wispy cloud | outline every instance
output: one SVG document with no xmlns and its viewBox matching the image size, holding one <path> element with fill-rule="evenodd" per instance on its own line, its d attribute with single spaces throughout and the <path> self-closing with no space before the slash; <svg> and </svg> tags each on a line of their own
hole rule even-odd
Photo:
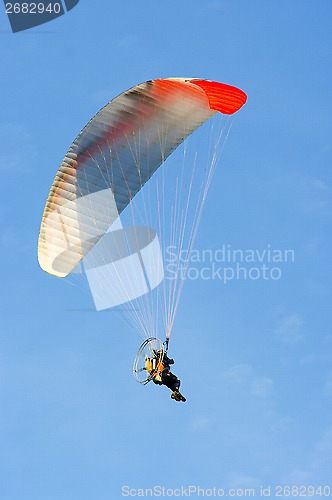
<svg viewBox="0 0 332 500">
<path fill-rule="evenodd" d="M 128 34 L 124 36 L 119 40 L 118 39 L 117 46 L 118 48 L 124 50 L 128 50 L 133 48 L 137 46 L 138 42 L 138 38 L 134 35 L 130 34 Z"/>
<path fill-rule="evenodd" d="M 307 470 L 295 469 L 293 470 L 287 474 L 283 480 L 284 483 L 289 484 L 302 484 L 304 485 L 310 483 L 313 477 L 312 471 L 309 469 Z"/>
<path fill-rule="evenodd" d="M 327 381 L 326 382 L 323 387 L 323 389 L 322 391 L 323 395 L 328 397 L 332 397 L 332 374 L 330 374 Z"/>
<path fill-rule="evenodd" d="M 268 377 L 255 374 L 252 366 L 248 364 L 239 364 L 228 368 L 223 371 L 222 375 L 223 379 L 227 381 L 228 386 L 232 385 L 240 387 L 246 391 L 248 395 L 256 397 L 263 398 L 268 396 L 272 393 L 273 387 L 273 380 Z"/>
<path fill-rule="evenodd" d="M 327 183 L 323 179 L 317 178 L 306 177 L 304 178 L 298 178 L 297 181 L 299 194 L 301 198 L 301 205 L 302 210 L 306 213 L 310 213 L 321 212 L 328 213 L 331 208 L 331 189 Z"/>
<path fill-rule="evenodd" d="M 299 342 L 303 340 L 304 334 L 303 335 L 304 320 L 299 314 L 295 313 L 285 317 L 280 321 L 280 325 L 276 328 L 275 332 L 277 337 L 283 342 L 289 344 L 294 344 Z"/>
<path fill-rule="evenodd" d="M 332 426 L 328 426 L 322 433 L 321 436 L 312 448 L 312 449 L 307 455 L 307 465 L 300 469 L 295 469 L 289 472 L 283 479 L 283 483 L 304 484 L 313 481 L 317 482 L 326 480 L 331 477 L 332 463 Z"/>
<path fill-rule="evenodd" d="M 313 179 L 312 185 L 313 189 L 314 189 L 325 192 L 330 192 L 331 190 L 330 186 L 326 183 L 320 179 Z"/>
<path fill-rule="evenodd" d="M 223 371 L 223 378 L 227 379 L 228 382 L 232 384 L 241 385 L 248 382 L 252 377 L 252 372 L 253 370 L 251 365 L 247 364 L 237 364 L 239 365 L 234 365 L 228 368 Z"/>
<path fill-rule="evenodd" d="M 292 200 L 292 203 L 297 210 L 305 214 L 316 214 L 323 215 L 331 213 L 332 205 L 331 195 L 332 191 L 330 185 L 322 177 L 304 176 L 302 172 L 294 172 L 287 174 L 275 175 L 269 182 L 269 196 L 283 196 L 288 199 Z"/>
<path fill-rule="evenodd" d="M 207 416 L 201 415 L 194 417 L 191 423 L 191 430 L 194 431 L 200 431 L 205 429 L 211 426 L 212 422 L 212 418 Z"/>
<path fill-rule="evenodd" d="M 258 397 L 263 398 L 268 396 L 272 393 L 273 387 L 273 381 L 271 378 L 265 377 L 258 377 L 253 380 L 251 386 L 251 394 Z"/>
<path fill-rule="evenodd" d="M 315 465 L 319 466 L 320 462 L 324 462 L 325 458 L 328 458 L 332 463 L 332 426 L 331 426 L 326 429 L 321 438 L 317 443 L 315 447 L 315 453 L 316 457 Z"/>
<path fill-rule="evenodd" d="M 0 155 L 0 171 L 3 172 L 12 171 L 17 170 L 20 166 L 20 159 L 19 155 L 12 153 L 14 154 L 8 155 Z"/>
<path fill-rule="evenodd" d="M 231 481 L 230 487 L 235 489 L 239 489 L 246 490 L 250 488 L 253 489 L 258 490 L 258 489 L 262 483 L 262 480 L 254 476 L 248 475 L 240 475 L 238 476 L 233 478 Z"/>
<path fill-rule="evenodd" d="M 270 432 L 278 434 L 282 433 L 283 434 L 291 429 L 294 424 L 294 422 L 290 417 L 286 416 L 271 415 L 275 417 L 275 421 L 274 419 L 270 427 Z"/>
</svg>

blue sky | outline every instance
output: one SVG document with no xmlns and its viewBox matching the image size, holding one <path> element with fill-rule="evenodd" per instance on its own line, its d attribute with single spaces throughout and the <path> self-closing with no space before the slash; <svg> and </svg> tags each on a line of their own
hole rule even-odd
<svg viewBox="0 0 332 500">
<path fill-rule="evenodd" d="M 151 2 L 140 3 L 81 0 L 72 11 L 49 24 L 13 35 L 4 11 L 0 16 L 2 82 L 0 134 L 1 140 L 0 166 L 2 186 L 0 206 L 2 263 L 0 377 L 0 498 L 4 500 L 120 500 L 123 484 L 135 488 L 189 486 L 259 489 L 261 485 L 332 485 L 332 422 L 331 211 L 331 98 L 332 7 L 330 1 L 263 1 Z M 238 86 L 248 94 L 248 103 L 236 116 L 207 200 L 196 247 L 218 249 L 224 244 L 239 249 L 293 249 L 295 260 L 281 265 L 282 275 L 279 280 L 234 280 L 225 285 L 217 280 L 187 280 L 176 319 L 170 353 L 174 356 L 187 404 L 171 402 L 167 388 L 141 387 L 131 377 L 132 360 L 141 340 L 110 311 L 95 313 L 90 295 L 42 272 L 37 263 L 37 237 L 45 200 L 56 171 L 73 138 L 97 110 L 126 88 L 149 79 L 169 76 L 197 76 Z"/>
</svg>

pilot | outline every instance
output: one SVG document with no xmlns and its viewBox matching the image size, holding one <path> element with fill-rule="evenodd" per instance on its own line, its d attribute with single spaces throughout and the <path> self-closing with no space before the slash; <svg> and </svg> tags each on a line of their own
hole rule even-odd
<svg viewBox="0 0 332 500">
<path fill-rule="evenodd" d="M 151 376 L 151 378 L 155 384 L 160 385 L 165 385 L 172 391 L 171 398 L 177 401 L 181 401 L 185 402 L 186 398 L 179 392 L 179 388 L 181 383 L 177 376 L 173 374 L 170 370 L 170 365 L 174 364 L 174 360 L 168 357 L 166 353 L 162 350 L 154 352 L 155 356 L 150 359 L 147 355 L 145 358 L 145 367 L 148 372 Z"/>
</svg>

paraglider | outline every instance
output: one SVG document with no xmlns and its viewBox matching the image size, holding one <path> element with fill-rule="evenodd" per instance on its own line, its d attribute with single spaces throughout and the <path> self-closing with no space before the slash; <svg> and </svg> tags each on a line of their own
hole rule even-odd
<svg viewBox="0 0 332 500">
<path fill-rule="evenodd" d="M 148 340 L 153 338 L 153 349 L 157 352 L 164 348 L 156 344 L 159 337 L 164 334 L 169 342 L 184 280 L 185 272 L 179 260 L 173 258 L 171 278 L 167 258 L 169 245 L 181 252 L 186 245 L 189 255 L 194 242 L 207 193 L 220 150 L 220 137 L 226 138 L 230 127 L 228 118 L 241 108 L 246 101 L 246 94 L 239 89 L 225 84 L 194 78 L 165 78 L 148 81 L 135 86 L 119 95 L 98 112 L 81 131 L 67 152 L 54 179 L 43 213 L 38 244 L 38 261 L 43 270 L 57 277 L 64 278 L 76 272 L 81 262 L 97 309 L 113 308 L 120 312 L 142 337 Z M 189 157 L 186 139 L 216 114 L 224 117 L 226 121 L 219 130 L 215 142 L 210 138 L 206 145 L 202 163 L 196 151 Z M 170 371 L 164 352 L 163 370 L 149 372 L 144 364 L 140 373 L 148 374 L 146 382 L 159 379 L 177 394 L 179 387 L 178 379 Z M 171 159 L 176 157 L 178 146 L 183 144 L 183 157 L 172 164 Z M 151 350 L 146 356 L 160 363 Z"/>
</svg>

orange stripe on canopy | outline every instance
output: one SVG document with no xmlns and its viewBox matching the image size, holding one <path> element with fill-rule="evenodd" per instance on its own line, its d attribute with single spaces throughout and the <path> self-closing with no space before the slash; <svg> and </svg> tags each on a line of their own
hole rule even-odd
<svg viewBox="0 0 332 500">
<path fill-rule="evenodd" d="M 154 97 L 158 99 L 162 99 L 166 101 L 171 101 L 175 98 L 179 96 L 179 93 L 185 93 L 189 97 L 201 102 L 203 106 L 207 104 L 206 101 L 206 97 L 199 88 L 195 88 L 191 83 L 191 80 L 181 79 L 169 78 L 167 79 L 158 79 L 152 80 Z"/>
</svg>

